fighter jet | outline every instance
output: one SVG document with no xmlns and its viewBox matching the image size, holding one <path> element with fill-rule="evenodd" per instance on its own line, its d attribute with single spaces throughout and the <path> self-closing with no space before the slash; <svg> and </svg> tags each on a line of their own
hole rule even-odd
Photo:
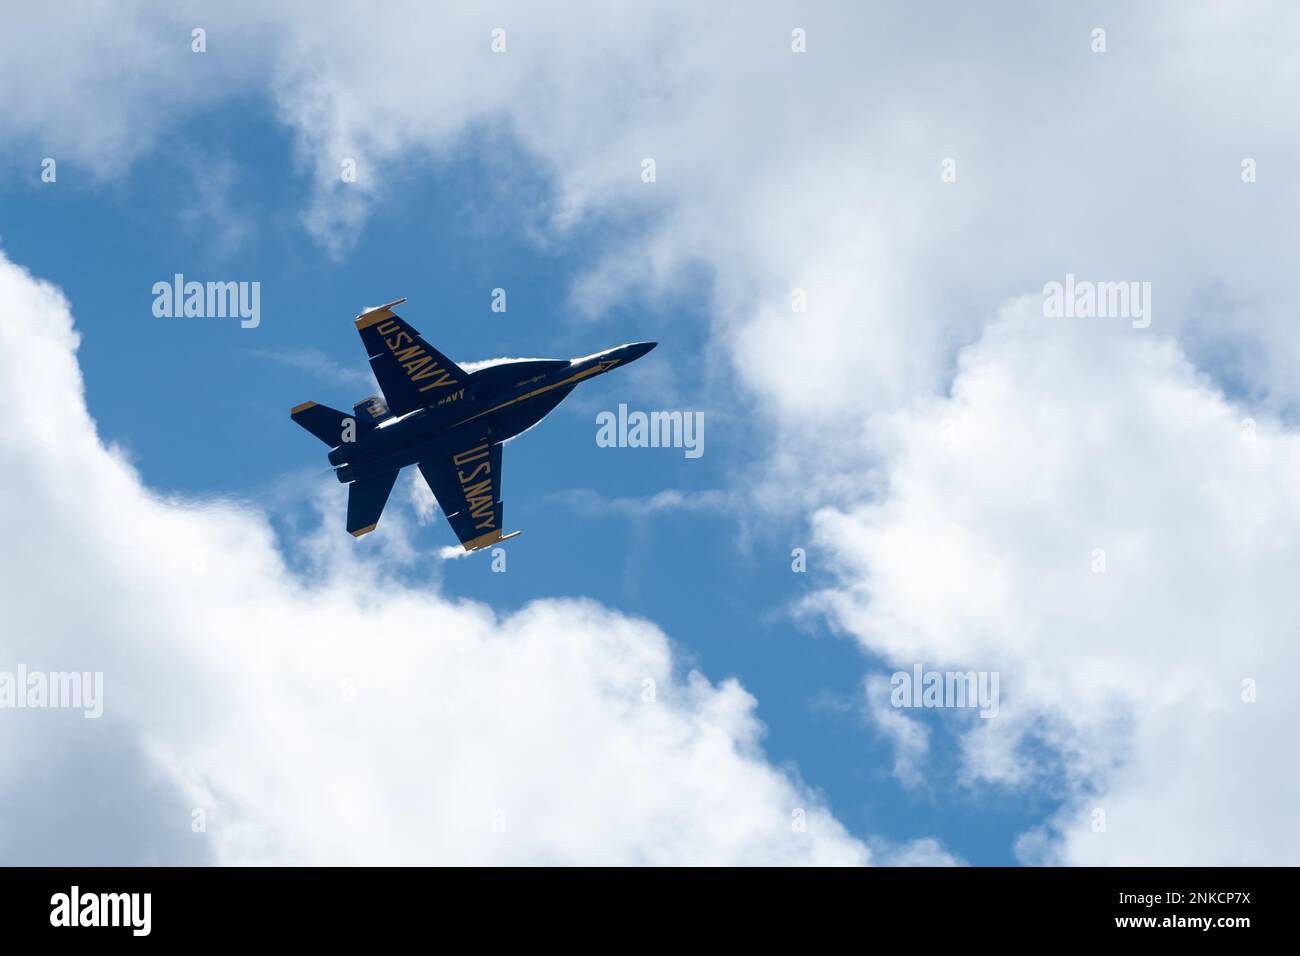
<svg viewBox="0 0 1300 956">
<path fill-rule="evenodd" d="M 580 383 L 641 357 L 657 345 L 653 342 L 627 344 L 586 357 L 571 359 L 509 360 L 468 372 L 428 344 L 416 330 L 392 311 L 404 298 L 360 313 L 355 324 L 384 397 L 372 396 L 355 403 L 350 414 L 310 401 L 292 408 L 290 418 L 330 447 L 328 458 L 340 482 L 349 484 L 346 530 L 358 537 L 374 531 L 401 468 L 416 464 L 466 551 L 477 551 L 513 537 L 520 532 L 504 533 L 501 487 L 502 443 L 538 423 Z"/>
</svg>

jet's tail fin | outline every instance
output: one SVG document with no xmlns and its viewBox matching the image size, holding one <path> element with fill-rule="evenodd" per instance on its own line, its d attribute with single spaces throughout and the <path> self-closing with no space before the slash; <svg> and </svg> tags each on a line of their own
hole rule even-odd
<svg viewBox="0 0 1300 956">
<path fill-rule="evenodd" d="M 346 441 L 355 440 L 356 436 L 375 427 L 372 422 L 352 414 L 345 413 L 324 405 L 309 401 L 294 407 L 291 411 L 291 419 L 333 449 Z M 352 437 L 348 437 L 349 427 L 354 433 Z"/>
</svg>

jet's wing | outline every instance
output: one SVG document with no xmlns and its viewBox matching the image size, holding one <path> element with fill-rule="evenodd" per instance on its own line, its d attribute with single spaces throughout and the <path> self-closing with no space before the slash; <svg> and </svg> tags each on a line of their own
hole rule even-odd
<svg viewBox="0 0 1300 956">
<path fill-rule="evenodd" d="M 375 529 L 398 474 L 398 469 L 384 475 L 357 479 L 349 485 L 349 492 L 347 514 L 347 530 L 354 536 L 359 537 Z"/>
<path fill-rule="evenodd" d="M 426 342 L 417 331 L 393 312 L 392 307 L 406 301 L 402 299 L 360 314 L 355 323 L 377 380 L 385 396 L 389 410 L 399 416 L 424 406 L 430 405 L 465 388 L 470 375 Z"/>
<path fill-rule="evenodd" d="M 507 535 L 502 534 L 503 506 L 501 499 L 501 475 L 502 445 L 483 439 L 461 450 L 420 460 L 418 466 L 457 536 L 468 552 L 486 547 L 514 536 L 517 532 Z"/>
</svg>

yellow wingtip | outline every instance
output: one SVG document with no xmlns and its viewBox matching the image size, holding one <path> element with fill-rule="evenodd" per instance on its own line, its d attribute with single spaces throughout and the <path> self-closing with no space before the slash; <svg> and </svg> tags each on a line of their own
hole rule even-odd
<svg viewBox="0 0 1300 956">
<path fill-rule="evenodd" d="M 357 329 L 361 330 L 385 320 L 393 316 L 392 308 L 406 302 L 404 297 L 366 311 L 357 316 L 355 323 Z"/>
<path fill-rule="evenodd" d="M 377 522 L 371 525 L 351 532 L 354 537 L 359 537 L 371 532 L 377 528 Z"/>
<path fill-rule="evenodd" d="M 520 534 L 520 531 L 512 532 L 508 534 L 503 534 L 499 529 L 462 543 L 467 552 L 478 550 L 503 541 L 508 540 Z"/>
</svg>

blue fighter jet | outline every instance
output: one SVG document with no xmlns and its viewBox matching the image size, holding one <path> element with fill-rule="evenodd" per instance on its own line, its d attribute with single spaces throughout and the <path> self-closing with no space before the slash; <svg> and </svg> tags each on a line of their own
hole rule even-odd
<svg viewBox="0 0 1300 956">
<path fill-rule="evenodd" d="M 417 464 L 463 547 L 469 552 L 490 546 L 520 533 L 503 534 L 501 488 L 502 443 L 538 423 L 580 383 L 639 358 L 656 346 L 653 342 L 627 344 L 576 360 L 509 360 L 468 372 L 429 345 L 416 330 L 392 311 L 404 298 L 361 313 L 355 323 L 384 397 L 371 396 L 355 404 L 350 414 L 310 401 L 292 408 L 290 418 L 330 447 L 328 458 L 340 482 L 350 484 L 346 530 L 358 537 L 374 530 L 401 468 Z"/>
</svg>

